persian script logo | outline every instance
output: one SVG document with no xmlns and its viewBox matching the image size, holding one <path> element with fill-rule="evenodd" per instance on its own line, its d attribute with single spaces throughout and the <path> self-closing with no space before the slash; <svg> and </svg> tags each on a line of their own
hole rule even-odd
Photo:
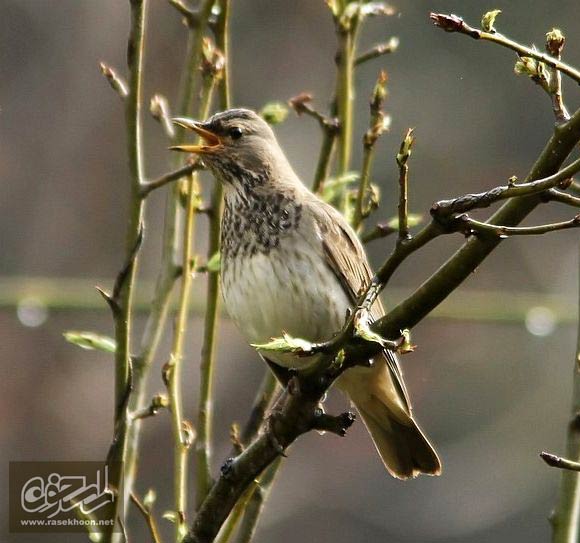
<svg viewBox="0 0 580 543">
<path fill-rule="evenodd" d="M 29 479 L 23 487 L 21 493 L 21 505 L 24 511 L 31 513 L 42 513 L 48 518 L 52 518 L 61 513 L 65 513 L 77 508 L 85 515 L 89 515 L 100 508 L 114 501 L 113 493 L 108 489 L 108 467 L 105 465 L 103 481 L 101 485 L 101 470 L 96 470 L 96 483 L 88 483 L 86 476 L 69 476 L 52 473 L 45 479 L 39 476 Z"/>
<path fill-rule="evenodd" d="M 78 532 L 95 530 L 100 533 L 104 530 L 117 529 L 114 520 L 119 513 L 120 502 L 110 486 L 111 474 L 117 475 L 122 472 L 122 464 L 113 464 L 105 467 L 101 462 L 10 462 L 9 491 L 10 531 L 15 532 Z"/>
</svg>

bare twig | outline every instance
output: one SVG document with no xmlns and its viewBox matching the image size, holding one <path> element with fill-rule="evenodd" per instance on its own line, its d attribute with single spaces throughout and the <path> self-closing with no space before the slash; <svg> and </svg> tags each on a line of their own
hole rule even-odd
<svg viewBox="0 0 580 543">
<path fill-rule="evenodd" d="M 153 543 L 161 543 L 161 539 L 158 527 L 155 519 L 152 513 L 143 503 L 137 496 L 134 492 L 131 492 L 130 495 L 131 500 L 143 516 L 147 524 Z"/>
<path fill-rule="evenodd" d="M 197 176 L 193 172 L 187 183 L 187 202 L 182 254 L 182 287 L 170 361 L 171 369 L 169 384 L 169 395 L 173 417 L 172 418 L 175 443 L 175 510 L 178 514 L 178 518 L 175 523 L 176 529 L 176 541 L 180 540 L 182 534 L 181 527 L 186 521 L 185 516 L 187 500 L 187 465 L 188 441 L 183 432 L 184 421 L 182 413 L 181 384 L 181 364 L 183 356 L 183 349 L 189 313 L 189 301 L 193 277 L 193 249 L 196 207 L 199 196 L 199 190 Z M 204 76 L 202 84 L 199 107 L 199 119 L 208 117 L 216 76 L 210 69 Z M 203 429 L 199 427 L 198 432 L 201 440 L 204 434 Z M 202 473 L 197 473 L 198 480 L 202 478 Z"/>
<path fill-rule="evenodd" d="M 532 235 L 539 235 L 560 230 L 580 227 L 580 215 L 575 216 L 572 220 L 536 226 L 526 227 L 511 227 L 491 224 L 475 220 L 471 218 L 465 213 L 454 218 L 450 222 L 451 228 L 467 235 L 476 234 L 483 236 L 491 236 L 501 239 L 513 236 Z"/>
<path fill-rule="evenodd" d="M 580 207 L 580 197 L 574 196 L 565 192 L 555 189 L 549 189 L 546 193 L 542 195 L 542 200 L 548 202 L 552 201 L 568 205 L 574 207 Z"/>
<path fill-rule="evenodd" d="M 381 71 L 376 82 L 371 98 L 370 105 L 370 117 L 369 128 L 365 133 L 363 137 L 363 163 L 352 223 L 353 228 L 356 230 L 360 227 L 364 219 L 369 215 L 370 211 L 367 207 L 368 194 L 370 190 L 370 173 L 374 154 L 375 144 L 379 138 L 389 126 L 390 117 L 384 115 L 383 106 L 387 94 L 386 87 L 387 78 L 386 72 Z"/>
<path fill-rule="evenodd" d="M 455 32 L 463 34 L 475 39 L 479 39 L 492 42 L 512 50 L 516 52 L 520 57 L 527 57 L 535 59 L 544 63 L 549 66 L 558 70 L 571 78 L 578 83 L 580 83 L 580 72 L 574 68 L 551 56 L 536 49 L 524 46 L 496 32 L 488 32 L 474 28 L 465 23 L 462 18 L 454 15 L 431 13 L 430 18 L 435 25 L 448 32 Z"/>
<path fill-rule="evenodd" d="M 393 37 L 386 43 L 382 43 L 375 46 L 360 55 L 355 59 L 354 63 L 355 67 L 381 56 L 395 52 L 398 48 L 399 44 L 399 40 L 397 37 Z"/>
<path fill-rule="evenodd" d="M 431 215 L 438 217 L 449 216 L 453 214 L 462 213 L 478 208 L 478 209 L 485 208 L 494 203 L 517 196 L 521 196 L 536 195 L 542 192 L 555 187 L 565 187 L 569 185 L 571 177 L 580 170 L 580 160 L 579 158 L 566 167 L 553 174 L 541 179 L 538 179 L 519 184 L 515 182 L 510 182 L 506 185 L 496 187 L 488 191 L 481 193 L 470 194 L 449 200 L 442 200 L 434 204 L 431 209 Z"/>
<path fill-rule="evenodd" d="M 548 81 L 547 91 L 551 98 L 553 110 L 557 123 L 566 122 L 569 118 L 569 114 L 563 100 L 561 75 L 560 71 L 553 67 L 548 66 Z M 546 34 L 546 49 L 548 53 L 559 61 L 561 60 L 562 51 L 565 43 L 565 38 L 561 31 L 557 29 L 553 29 Z"/>
<path fill-rule="evenodd" d="M 566 468 L 562 470 L 557 504 L 550 518 L 552 525 L 554 543 L 576 543 L 580 535 L 580 478 L 576 469 L 580 460 L 580 328 L 580 320 L 578 320 L 577 342 L 576 351 L 573 361 L 572 375 L 573 383 L 570 418 L 567 427 L 566 439 L 565 458 L 556 460 L 558 457 L 542 457 L 550 465 Z M 580 296 L 578 302 L 580 306 Z"/>
<path fill-rule="evenodd" d="M 318 193 L 322 190 L 324 182 L 329 177 L 330 166 L 339 129 L 338 119 L 324 115 L 311 106 L 310 102 L 312 101 L 312 96 L 307 93 L 303 93 L 289 100 L 289 105 L 295 110 L 298 115 L 304 114 L 313 118 L 318 121 L 323 133 L 323 137 L 312 188 L 313 193 Z"/>
<path fill-rule="evenodd" d="M 580 470 L 580 462 L 573 461 L 547 452 L 541 452 L 540 456 L 545 462 L 549 466 L 561 469 L 579 472 Z"/>
<path fill-rule="evenodd" d="M 129 418 L 130 396 L 133 391 L 132 368 L 130 356 L 130 345 L 132 325 L 132 298 L 137 266 L 137 252 L 141 242 L 143 233 L 142 222 L 144 205 L 139 193 L 143 177 L 143 163 L 141 133 L 142 78 L 145 27 L 146 0 L 132 0 L 130 4 L 131 8 L 131 24 L 128 45 L 129 90 L 125 103 L 126 110 L 127 148 L 131 178 L 130 189 L 130 205 L 126 235 L 126 262 L 118 276 L 113 293 L 114 304 L 119 310 L 114 312 L 116 349 L 115 360 L 115 426 L 113 442 L 106 461 L 110 467 L 109 476 L 112 487 L 117 490 L 124 488 L 124 492 L 115 502 L 115 518 L 119 517 L 119 512 L 127 509 L 129 487 L 121 485 L 123 475 L 120 467 L 126 458 L 127 442 L 130 424 Z M 105 534 L 107 543 L 112 541 L 114 536 L 114 526 Z"/>
<path fill-rule="evenodd" d="M 138 411 L 131 414 L 131 418 L 134 420 L 139 419 L 150 417 L 156 415 L 160 409 L 169 407 L 169 400 L 165 395 L 161 394 L 156 394 L 151 400 L 150 405 Z"/>
<path fill-rule="evenodd" d="M 398 243 L 403 243 L 410 238 L 408 222 L 408 176 L 409 170 L 408 161 L 411 155 L 412 149 L 415 139 L 412 128 L 408 128 L 404 138 L 401 143 L 399 152 L 396 157 L 396 161 L 399 169 L 399 193 L 398 216 Z"/>
<path fill-rule="evenodd" d="M 215 362 L 215 352 L 217 328 L 217 319 L 220 299 L 219 290 L 219 273 L 209 274 L 206 298 L 207 299 L 204 326 L 204 332 L 200 364 L 200 390 L 197 425 L 198 429 L 198 440 L 196 448 L 196 500 L 198 508 L 209 491 L 212 481 L 210 461 L 211 457 L 212 423 L 212 414 L 211 409 L 213 393 L 213 377 Z M 220 108 L 224 110 L 230 108 L 230 87 L 229 74 L 227 70 L 229 47 L 228 25 L 230 0 L 220 0 L 219 5 L 220 9 L 215 31 L 217 45 L 221 50 L 222 64 L 218 76 L 220 80 Z M 208 249 L 208 260 L 220 250 L 220 230 L 223 201 L 222 195 L 223 191 L 221 183 L 215 183 L 211 204 L 212 213 L 210 217 Z"/>
<path fill-rule="evenodd" d="M 140 191 L 141 198 L 145 198 L 153 191 L 175 181 L 182 179 L 188 176 L 193 172 L 202 169 L 201 164 L 197 161 L 192 161 L 176 170 L 163 175 L 156 179 L 151 181 L 143 182 Z"/>
</svg>

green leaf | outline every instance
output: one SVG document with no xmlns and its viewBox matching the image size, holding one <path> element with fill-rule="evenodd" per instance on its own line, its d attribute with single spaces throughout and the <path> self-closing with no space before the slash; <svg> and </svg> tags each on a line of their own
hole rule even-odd
<svg viewBox="0 0 580 543">
<path fill-rule="evenodd" d="M 288 116 L 289 112 L 288 107 L 284 103 L 277 101 L 266 104 L 260 111 L 260 115 L 268 124 L 272 125 L 276 125 L 281 123 L 285 121 Z"/>
<path fill-rule="evenodd" d="M 219 251 L 215 253 L 211 256 L 211 257 L 207 263 L 206 267 L 209 273 L 210 272 L 216 273 L 220 271 L 221 267 L 221 255 Z"/>
<path fill-rule="evenodd" d="M 88 331 L 74 331 L 70 330 L 63 333 L 64 338 L 69 342 L 87 350 L 100 350 L 105 352 L 114 353 L 116 350 L 116 343 L 113 338 Z"/>
<path fill-rule="evenodd" d="M 250 344 L 255 348 L 262 351 L 298 354 L 309 354 L 312 350 L 312 344 L 305 340 L 299 338 L 295 338 L 286 333 L 284 333 L 282 337 L 274 338 L 269 342 L 264 344 Z"/>
<path fill-rule="evenodd" d="M 498 9 L 492 10 L 484 14 L 481 21 L 481 25 L 482 29 L 486 32 L 490 32 L 492 33 L 496 31 L 494 27 L 495 21 L 498 15 L 502 13 L 502 11 Z"/>
</svg>

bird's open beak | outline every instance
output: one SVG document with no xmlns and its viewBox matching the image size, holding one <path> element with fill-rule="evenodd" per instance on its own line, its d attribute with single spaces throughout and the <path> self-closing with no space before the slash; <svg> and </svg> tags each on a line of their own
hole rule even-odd
<svg viewBox="0 0 580 543">
<path fill-rule="evenodd" d="M 169 147 L 169 149 L 188 153 L 203 154 L 213 153 L 222 147 L 221 139 L 217 135 L 203 127 L 201 123 L 192 120 L 187 118 L 173 118 L 172 122 L 177 125 L 195 132 L 202 138 L 203 143 L 194 145 L 189 144 L 185 145 L 178 145 Z"/>
</svg>

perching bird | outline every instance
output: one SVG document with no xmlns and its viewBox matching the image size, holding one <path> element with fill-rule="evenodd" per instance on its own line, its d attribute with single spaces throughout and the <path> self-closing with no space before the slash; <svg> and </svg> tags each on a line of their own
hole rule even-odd
<svg viewBox="0 0 580 543">
<path fill-rule="evenodd" d="M 216 114 L 204 123 L 181 118 L 174 122 L 194 131 L 204 139 L 202 145 L 178 145 L 175 149 L 201 155 L 203 162 L 223 185 L 225 201 L 221 238 L 221 282 L 227 311 L 250 343 L 263 344 L 284 333 L 313 342 L 326 341 L 343 326 L 347 310 L 355 305 L 357 296 L 371 280 L 371 271 L 363 248 L 356 235 L 341 214 L 307 189 L 294 172 L 267 123 L 251 110 L 233 109 Z M 411 406 L 398 362 L 393 352 L 385 352 L 376 357 L 370 367 L 355 367 L 347 370 L 337 381 L 337 386 L 348 395 L 360 414 L 388 471 L 397 478 L 406 479 L 423 473 L 437 476 L 441 470 L 440 461 L 435 451 L 413 418 Z M 291 355 L 268 352 L 267 359 L 286 368 L 298 368 L 307 362 Z M 370 311 L 375 320 L 385 313 L 378 300 Z"/>
</svg>

